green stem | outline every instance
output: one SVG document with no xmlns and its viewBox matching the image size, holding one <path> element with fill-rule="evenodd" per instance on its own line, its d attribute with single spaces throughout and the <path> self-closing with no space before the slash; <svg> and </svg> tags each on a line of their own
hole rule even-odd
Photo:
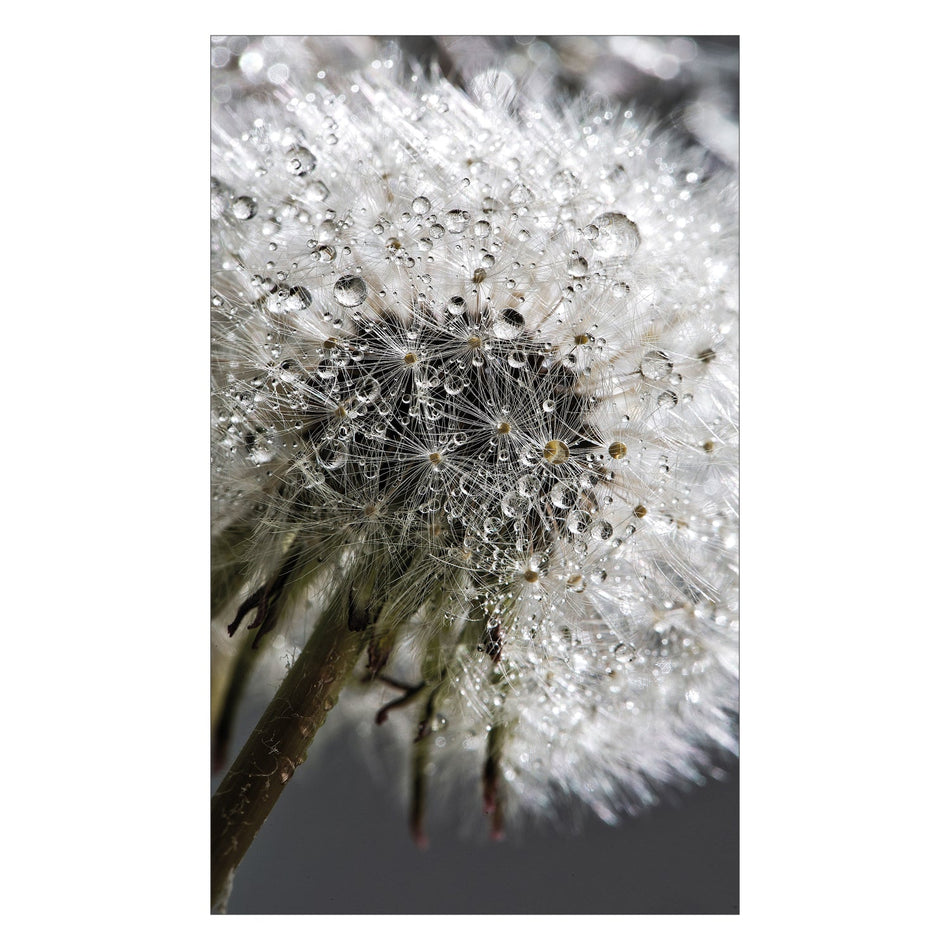
<svg viewBox="0 0 950 950">
<path fill-rule="evenodd" d="M 366 644 L 366 633 L 350 631 L 343 611 L 331 608 L 321 620 L 212 799 L 212 855 L 211 900 L 213 912 L 224 913 L 237 868 L 293 773 L 305 759 L 311 742 L 337 700 L 342 687 L 359 658 Z"/>
</svg>

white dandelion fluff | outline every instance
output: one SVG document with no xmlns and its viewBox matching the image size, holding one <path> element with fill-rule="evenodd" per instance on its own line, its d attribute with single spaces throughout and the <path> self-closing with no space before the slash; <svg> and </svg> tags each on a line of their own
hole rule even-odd
<svg viewBox="0 0 950 950">
<path fill-rule="evenodd" d="M 376 63 L 362 74 L 329 77 L 297 65 L 264 96 L 245 95 L 216 107 L 212 131 L 214 598 L 220 624 L 247 644 L 302 643 L 334 624 L 353 644 L 349 714 L 378 719 L 378 734 L 402 743 L 411 775 L 413 830 L 421 839 L 424 802 L 442 788 L 463 802 L 479 794 L 497 832 L 516 813 L 547 813 L 577 801 L 607 821 L 651 803 L 664 788 L 702 780 L 718 748 L 734 752 L 737 693 L 737 208 L 734 176 L 705 155 L 628 112 L 554 106 L 522 97 L 505 73 L 485 73 L 467 92 L 421 73 L 397 80 L 395 69 Z"/>
</svg>

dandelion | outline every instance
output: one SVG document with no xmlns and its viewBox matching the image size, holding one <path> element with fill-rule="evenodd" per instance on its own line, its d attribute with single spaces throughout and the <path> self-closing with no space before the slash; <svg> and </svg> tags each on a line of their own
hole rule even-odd
<svg viewBox="0 0 950 950">
<path fill-rule="evenodd" d="M 378 62 L 359 76 L 287 75 L 267 98 L 244 97 L 216 110 L 213 134 L 213 607 L 241 648 L 229 671 L 217 737 L 219 752 L 253 657 L 275 642 L 304 644 L 277 695 L 214 797 L 214 901 L 222 907 L 237 863 L 346 684 L 347 715 L 365 715 L 405 750 L 412 834 L 424 843 L 426 806 L 438 789 L 464 789 L 480 798 L 495 837 L 518 815 L 585 805 L 606 822 L 653 803 L 665 787 L 702 781 L 718 748 L 736 751 L 736 205 L 734 180 L 705 155 L 628 112 L 558 108 L 520 96 L 504 73 L 485 74 L 468 93 L 420 73 L 404 80 Z"/>
</svg>

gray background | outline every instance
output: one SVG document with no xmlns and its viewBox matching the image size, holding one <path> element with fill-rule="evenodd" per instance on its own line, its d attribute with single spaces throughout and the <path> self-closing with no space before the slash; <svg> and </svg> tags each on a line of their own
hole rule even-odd
<svg viewBox="0 0 950 950">
<path fill-rule="evenodd" d="M 486 830 L 471 840 L 461 839 L 453 828 L 428 823 L 430 847 L 420 852 L 411 841 L 402 796 L 372 777 L 360 755 L 340 736 L 329 747 L 314 753 L 295 774 L 238 870 L 228 909 L 229 914 L 726 914 L 738 913 L 739 825 L 738 763 L 727 766 L 725 779 L 687 793 L 679 803 L 670 803 L 611 827 L 590 819 L 577 834 L 530 828 L 517 838 L 492 843 Z M 238 739 L 250 732 L 255 715 L 244 716 Z"/>
</svg>

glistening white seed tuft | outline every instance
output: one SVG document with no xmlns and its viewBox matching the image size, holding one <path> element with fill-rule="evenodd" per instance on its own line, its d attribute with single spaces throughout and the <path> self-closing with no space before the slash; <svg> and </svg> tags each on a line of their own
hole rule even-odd
<svg viewBox="0 0 950 950">
<path fill-rule="evenodd" d="M 736 677 L 737 214 L 734 176 L 701 153 L 628 113 L 564 111 L 519 97 L 504 75 L 485 76 L 471 97 L 442 79 L 399 80 L 384 67 L 341 80 L 291 73 L 267 98 L 241 97 L 215 110 L 212 179 L 215 576 L 221 610 L 234 629 L 256 607 L 259 638 L 294 637 L 293 619 L 340 596 L 371 635 L 368 659 L 334 718 L 365 717 L 389 703 L 377 731 L 406 743 L 405 761 L 434 782 L 481 788 L 489 812 L 550 811 L 565 798 L 585 803 L 605 821 L 654 801 L 662 787 L 705 780 L 719 747 L 735 752 Z"/>
</svg>

